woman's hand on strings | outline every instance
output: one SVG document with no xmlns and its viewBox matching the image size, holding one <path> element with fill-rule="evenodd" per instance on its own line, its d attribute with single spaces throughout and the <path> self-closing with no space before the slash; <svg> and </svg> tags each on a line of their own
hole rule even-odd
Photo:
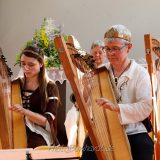
<svg viewBox="0 0 160 160">
<path fill-rule="evenodd" d="M 9 106 L 9 108 L 10 110 L 21 114 L 27 116 L 30 121 L 32 121 L 32 122 L 45 127 L 46 125 L 46 121 L 47 121 L 46 117 L 45 117 L 42 115 L 38 113 L 33 112 L 27 109 L 23 108 L 23 106 L 19 104 L 15 104 L 11 106 Z"/>
<path fill-rule="evenodd" d="M 22 105 L 18 104 L 13 104 L 15 105 L 9 106 L 9 108 L 10 110 L 21 114 L 25 115 L 26 111 L 25 107 L 24 109 Z"/>
<path fill-rule="evenodd" d="M 98 98 L 97 100 L 96 98 L 96 103 L 100 106 L 105 108 L 111 110 L 111 111 L 120 112 L 120 110 L 118 104 L 115 104 L 105 98 Z"/>
</svg>

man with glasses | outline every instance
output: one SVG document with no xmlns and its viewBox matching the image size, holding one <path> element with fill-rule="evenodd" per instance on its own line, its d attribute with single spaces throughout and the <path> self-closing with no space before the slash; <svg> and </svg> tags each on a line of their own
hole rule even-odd
<svg viewBox="0 0 160 160">
<path fill-rule="evenodd" d="M 107 57 L 109 62 L 106 66 L 109 72 L 112 85 L 113 83 L 116 98 L 117 100 L 117 104 L 114 104 L 104 97 L 97 98 L 96 101 L 99 106 L 110 110 L 118 113 L 120 122 L 124 127 L 129 140 L 133 160 L 153 160 L 154 145 L 152 140 L 147 132 L 149 128 L 146 127 L 143 122 L 150 114 L 152 110 L 152 96 L 151 91 L 150 78 L 147 70 L 138 64 L 133 60 L 129 59 L 128 55 L 132 47 L 131 38 L 131 33 L 128 28 L 123 25 L 115 25 L 110 27 L 107 31 L 104 36 L 105 44 L 105 49 Z M 94 154 L 94 152 L 90 152 L 90 154 Z"/>
</svg>

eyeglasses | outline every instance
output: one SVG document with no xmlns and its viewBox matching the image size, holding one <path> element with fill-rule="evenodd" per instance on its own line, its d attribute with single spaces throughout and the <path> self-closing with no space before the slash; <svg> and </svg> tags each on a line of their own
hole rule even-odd
<svg viewBox="0 0 160 160">
<path fill-rule="evenodd" d="M 121 52 L 121 51 L 125 46 L 126 48 L 126 44 L 121 47 L 118 47 L 116 46 L 112 48 L 106 47 L 104 47 L 104 49 L 106 52 L 107 53 L 113 52 L 116 53 Z"/>
</svg>

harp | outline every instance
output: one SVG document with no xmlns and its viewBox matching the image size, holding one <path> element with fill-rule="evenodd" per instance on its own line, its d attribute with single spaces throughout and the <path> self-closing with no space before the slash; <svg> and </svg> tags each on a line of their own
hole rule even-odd
<svg viewBox="0 0 160 160">
<path fill-rule="evenodd" d="M 152 135 L 151 135 L 155 143 L 155 160 L 160 160 L 160 72 L 159 68 L 160 56 L 160 41 L 149 34 L 145 34 L 147 35 L 144 35 L 145 49 L 147 65 L 148 65 L 148 71 L 149 71 L 152 88 L 152 97 L 153 111 L 151 116 L 152 120 L 153 127 L 153 131 Z"/>
<path fill-rule="evenodd" d="M 0 124 L 1 122 L 0 129 L 0 148 L 4 149 L 11 148 L 12 146 L 12 141 L 11 136 L 12 138 L 12 134 L 11 127 L 12 129 L 11 122 L 11 116 L 8 110 L 8 106 L 10 105 L 10 98 L 11 94 L 10 81 L 10 72 L 8 72 L 8 68 L 5 62 L 5 58 L 2 53 L 2 50 L 0 49 L 0 83 Z"/>
<path fill-rule="evenodd" d="M 11 72 L 11 71 L 9 67 L 7 66 L 5 58 L 3 55 L 1 48 L 0 51 L 0 124 L 0 148 L 2 149 L 21 148 L 25 148 L 26 146 L 26 137 L 24 120 L 23 116 L 17 113 L 10 112 L 8 108 L 11 104 L 21 103 L 21 96 L 19 83 L 16 81 L 13 83 L 11 83 L 11 78 L 10 80 Z"/>
<path fill-rule="evenodd" d="M 80 110 L 85 125 L 87 129 L 93 145 L 95 149 L 96 154 L 99 160 L 107 160 L 105 159 L 114 160 L 121 160 L 123 159 L 128 160 L 132 159 L 128 142 L 126 135 L 123 128 L 120 124 L 117 113 L 112 112 L 99 107 L 95 102 L 96 97 L 106 97 L 113 102 L 117 103 L 116 102 L 113 91 L 112 89 L 108 72 L 106 68 L 100 68 L 93 71 L 95 72 L 94 81 L 96 82 L 94 86 L 94 90 L 92 93 L 92 112 L 93 116 L 91 118 L 87 104 L 83 96 L 83 94 L 81 82 L 77 72 L 79 70 L 86 73 L 89 69 L 88 68 L 88 60 L 89 58 L 84 55 L 78 53 L 78 49 L 75 48 L 75 42 L 73 37 L 71 36 L 68 37 L 68 42 L 70 42 L 66 44 L 62 36 L 57 36 L 54 40 L 55 45 L 62 63 L 65 73 L 70 83 Z"/>
<path fill-rule="evenodd" d="M 25 128 L 24 117 L 20 114 L 12 112 L 7 108 L 12 104 L 20 104 L 21 102 L 21 94 L 20 89 L 19 82 L 16 80 L 12 82 L 10 77 L 12 73 L 10 68 L 7 66 L 6 61 L 1 49 L 0 50 L 0 159 L 4 159 L 11 160 L 15 159 L 18 160 L 24 159 L 28 160 L 33 158 L 34 160 L 47 159 L 79 159 L 80 155 L 80 152 L 73 148 L 66 147 L 48 146 L 40 146 L 34 149 L 30 148 L 25 148 L 27 147 L 26 142 L 26 133 Z"/>
</svg>

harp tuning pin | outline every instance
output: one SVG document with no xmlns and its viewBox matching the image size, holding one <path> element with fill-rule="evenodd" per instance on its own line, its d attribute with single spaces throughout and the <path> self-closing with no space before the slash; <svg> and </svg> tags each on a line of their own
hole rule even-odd
<svg viewBox="0 0 160 160">
<path fill-rule="evenodd" d="M 5 59 L 4 55 L 1 55 L 1 57 L 4 61 Z"/>
<path fill-rule="evenodd" d="M 12 69 L 7 66 L 8 73 L 10 77 L 14 74 L 13 73 L 11 70 Z"/>
</svg>

